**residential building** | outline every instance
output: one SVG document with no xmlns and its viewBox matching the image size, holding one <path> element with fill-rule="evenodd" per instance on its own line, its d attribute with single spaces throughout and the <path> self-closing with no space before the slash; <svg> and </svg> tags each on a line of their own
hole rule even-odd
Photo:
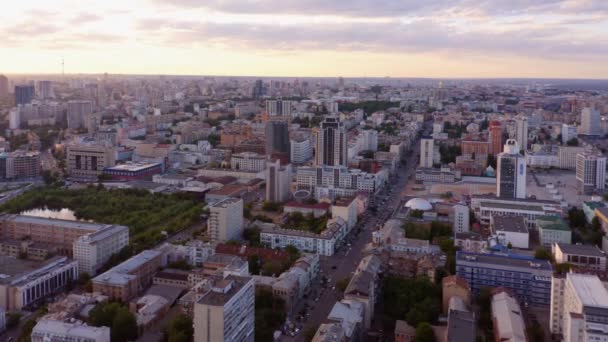
<svg viewBox="0 0 608 342">
<path fill-rule="evenodd" d="M 113 167 L 116 161 L 116 154 L 113 148 L 100 145 L 82 144 L 70 145 L 67 148 L 67 167 L 70 177 L 83 180 L 96 181 L 106 168 Z"/>
<path fill-rule="evenodd" d="M 445 337 L 445 341 L 448 342 L 475 341 L 477 334 L 476 318 L 474 313 L 467 310 L 452 308 L 450 308 L 447 316 L 448 322 Z"/>
<path fill-rule="evenodd" d="M 41 161 L 39 152 L 25 151 L 19 150 L 17 151 L 0 153 L 0 180 L 34 179 L 39 177 L 41 173 Z"/>
<path fill-rule="evenodd" d="M 266 167 L 266 157 L 252 152 L 244 152 L 236 154 L 232 154 L 230 161 L 231 168 L 235 170 L 240 170 L 244 171 L 257 172 L 263 171 Z"/>
<path fill-rule="evenodd" d="M 562 124 L 561 135 L 561 140 L 562 144 L 566 144 L 569 141 L 574 138 L 577 138 L 578 135 L 577 126 L 571 125 L 564 123 Z"/>
<path fill-rule="evenodd" d="M 41 99 L 48 99 L 53 97 L 52 82 L 48 80 L 42 80 L 38 82 L 38 97 Z"/>
<path fill-rule="evenodd" d="M 198 342 L 233 341 L 254 341 L 254 304 L 255 298 L 253 278 L 248 277 L 228 276 L 220 280 L 217 280 L 210 289 L 206 291 L 194 305 L 194 340 Z"/>
<path fill-rule="evenodd" d="M 87 273 L 91 276 L 96 275 L 98 269 L 113 255 L 119 252 L 129 244 L 129 228 L 125 226 L 113 225 L 108 225 L 98 231 L 81 236 L 74 241 L 73 246 L 73 257 L 78 262 L 80 273 Z"/>
<path fill-rule="evenodd" d="M 296 136 L 290 140 L 290 161 L 295 164 L 303 164 L 307 162 L 312 158 L 313 154 L 313 148 L 309 137 L 303 136 Z"/>
<path fill-rule="evenodd" d="M 4 332 L 4 331 L 6 327 L 6 310 L 5 312 L 4 308 L 0 307 L 0 333 Z M 1 78 L 1 74 L 0 76 Z"/>
<path fill-rule="evenodd" d="M 59 292 L 79 278 L 78 263 L 70 260 L 66 257 L 56 257 L 40 262 L 34 262 L 27 260 L 20 260 L 13 257 L 4 256 L 0 255 L 0 267 L 3 276 L 0 279 L 0 308 L 7 310 L 21 310 L 42 302 L 47 298 Z"/>
<path fill-rule="evenodd" d="M 14 88 L 15 104 L 16 106 L 23 105 L 31 103 L 35 96 L 35 89 L 34 85 L 16 85 Z"/>
<path fill-rule="evenodd" d="M 443 313 L 447 314 L 448 312 L 453 298 L 457 298 L 467 307 L 471 305 L 471 290 L 466 280 L 455 275 L 447 276 L 442 279 L 442 303 Z"/>
<path fill-rule="evenodd" d="M 454 245 L 464 252 L 479 253 L 486 253 L 488 250 L 488 239 L 483 238 L 481 234 L 471 232 L 465 233 L 455 233 Z"/>
<path fill-rule="evenodd" d="M 283 206 L 283 213 L 288 214 L 298 212 L 304 215 L 312 214 L 316 218 L 320 217 L 327 214 L 331 208 L 331 204 L 324 202 L 310 204 L 293 201 L 290 201 Z"/>
<path fill-rule="evenodd" d="M 527 342 L 526 327 L 521 309 L 517 300 L 505 290 L 502 290 L 492 296 L 491 306 L 492 310 L 492 319 L 494 327 L 494 331 L 495 341 L 522 342 Z"/>
<path fill-rule="evenodd" d="M 276 119 L 276 118 L 266 122 L 265 129 L 265 139 L 266 137 L 265 154 L 268 155 L 272 155 L 278 153 L 289 156 L 291 151 L 290 147 L 289 128 L 289 124 L 287 120 L 283 119 Z"/>
<path fill-rule="evenodd" d="M 162 265 L 163 254 L 154 250 L 146 250 L 134 256 L 105 272 L 92 279 L 93 287 L 93 291 L 106 295 L 112 299 L 116 299 L 125 302 L 136 296 L 152 283 L 154 275 Z"/>
<path fill-rule="evenodd" d="M 470 229 L 470 211 L 469 207 L 461 204 L 457 204 L 452 207 L 453 213 L 453 229 L 454 233 L 467 233 Z"/>
<path fill-rule="evenodd" d="M 291 195 L 291 166 L 281 166 L 280 161 L 277 160 L 276 162 L 267 164 L 266 175 L 266 201 L 280 203 L 287 201 Z"/>
<path fill-rule="evenodd" d="M 91 326 L 79 321 L 61 321 L 45 319 L 40 319 L 33 328 L 31 335 L 31 342 L 38 342 L 110 342 L 110 328 L 105 326 L 97 327 Z"/>
<path fill-rule="evenodd" d="M 595 245 L 567 244 L 562 243 L 554 243 L 552 246 L 552 251 L 556 264 L 567 263 L 584 270 L 589 270 L 601 272 L 606 272 L 606 256 L 604 252 Z"/>
<path fill-rule="evenodd" d="M 234 239 L 241 239 L 244 226 L 243 219 L 243 200 L 235 198 L 228 198 L 210 206 L 210 215 L 208 221 L 208 229 L 212 243 L 223 242 Z"/>
<path fill-rule="evenodd" d="M 372 320 L 374 316 L 375 307 L 379 296 L 379 288 L 380 286 L 379 275 L 382 263 L 378 257 L 374 255 L 368 255 L 362 259 L 350 280 L 344 292 L 344 299 L 358 301 L 362 303 L 364 307 L 364 316 L 362 325 L 364 330 L 370 329 Z"/>
<path fill-rule="evenodd" d="M 593 218 L 595 218 L 596 214 L 596 209 L 600 209 L 606 206 L 605 202 L 601 201 L 584 201 L 581 206 L 582 209 L 585 215 L 586 221 L 588 223 L 592 223 Z"/>
<path fill-rule="evenodd" d="M 93 111 L 93 105 L 91 101 L 85 100 L 69 100 L 67 106 L 67 119 L 68 129 L 79 129 L 84 128 L 85 118 L 90 115 Z"/>
<path fill-rule="evenodd" d="M 489 154 L 496 155 L 502 152 L 503 147 L 502 138 L 502 129 L 500 121 L 491 121 L 489 124 L 489 133 L 488 140 L 489 148 L 488 150 Z"/>
<path fill-rule="evenodd" d="M 260 239 L 261 243 L 273 249 L 280 248 L 282 249 L 290 245 L 294 246 L 301 251 L 313 253 L 326 256 L 332 256 L 337 248 L 341 243 L 347 232 L 346 222 L 340 218 L 336 218 L 329 221 L 325 230 L 318 234 L 306 231 L 286 229 L 282 229 L 273 224 L 265 224 L 257 221 L 253 223 L 261 228 Z"/>
<path fill-rule="evenodd" d="M 600 119 L 601 119 L 599 110 L 592 108 L 586 107 L 581 112 L 581 124 L 579 127 L 578 134 L 585 135 L 600 135 L 601 131 Z"/>
<path fill-rule="evenodd" d="M 576 155 L 576 178 L 579 191 L 586 194 L 590 194 L 597 191 L 601 191 L 605 188 L 606 176 L 606 157 L 601 152 L 588 149 Z"/>
<path fill-rule="evenodd" d="M 266 100 L 266 112 L 270 117 L 279 116 L 292 117 L 292 108 L 293 106 L 292 101 L 284 100 Z"/>
<path fill-rule="evenodd" d="M 535 259 L 518 255 L 480 254 L 464 252 L 456 252 L 456 274 L 466 280 L 470 286 L 474 294 L 478 294 L 480 289 L 484 287 L 504 287 L 512 291 L 520 301 L 533 305 L 550 305 L 550 291 L 553 268 L 549 261 Z"/>
<path fill-rule="evenodd" d="M 420 168 L 433 168 L 434 164 L 433 159 L 434 161 L 434 139 L 431 137 L 422 137 L 421 139 L 420 146 L 421 150 L 420 151 Z"/>
<path fill-rule="evenodd" d="M 510 245 L 515 248 L 528 249 L 529 247 L 529 231 L 527 225 L 526 225 L 522 216 L 495 216 L 491 218 L 492 230 L 500 243 L 504 246 Z"/>
<path fill-rule="evenodd" d="M 426 168 L 418 167 L 416 171 L 415 177 L 416 181 L 427 183 L 454 183 L 461 179 L 461 171 L 457 169 L 453 170 L 448 167 L 443 167 L 439 169 L 433 168 Z"/>
<path fill-rule="evenodd" d="M 497 156 L 497 196 L 501 198 L 526 198 L 526 162 L 524 156 L 520 155 L 518 142 L 510 138 L 504 145 L 504 151 Z"/>
<path fill-rule="evenodd" d="M 9 90 L 8 79 L 5 75 L 0 75 L 0 98 L 7 98 L 9 94 Z"/>
<path fill-rule="evenodd" d="M 552 247 L 556 243 L 570 244 L 572 239 L 572 231 L 568 225 L 561 217 L 555 216 L 542 216 L 536 218 L 536 226 L 538 231 L 540 242 L 544 247 Z"/>
<path fill-rule="evenodd" d="M 340 325 L 340 326 L 344 332 L 345 338 L 351 341 L 360 341 L 363 337 L 363 328 L 364 308 L 363 303 L 356 300 L 351 300 L 343 299 L 343 300 L 336 302 L 328 315 L 327 320 L 329 322 Z"/>
<path fill-rule="evenodd" d="M 525 151 L 526 149 L 527 151 L 528 143 L 528 121 L 527 117 L 523 116 L 518 116 L 515 118 L 516 126 L 516 140 L 519 144 L 520 148 Z"/>
<path fill-rule="evenodd" d="M 346 128 L 339 118 L 331 116 L 325 119 L 320 125 L 320 128 L 314 132 L 316 140 L 315 157 L 316 165 L 321 166 L 347 166 L 347 137 Z"/>
<path fill-rule="evenodd" d="M 570 342 L 605 341 L 608 330 L 608 292 L 602 282 L 596 275 L 580 274 L 570 272 L 563 276 L 556 275 L 552 279 L 552 298 L 550 312 L 550 333 L 559 336 L 561 341 Z"/>
<path fill-rule="evenodd" d="M 371 194 L 375 193 L 385 186 L 388 180 L 388 172 L 380 171 L 374 174 L 365 172 L 358 169 L 349 169 L 346 167 L 313 166 L 315 167 L 298 167 L 296 175 L 297 190 L 307 190 L 314 194 L 316 199 L 327 198 L 332 200 L 339 196 L 355 196 L 360 192 L 365 192 Z"/>
</svg>

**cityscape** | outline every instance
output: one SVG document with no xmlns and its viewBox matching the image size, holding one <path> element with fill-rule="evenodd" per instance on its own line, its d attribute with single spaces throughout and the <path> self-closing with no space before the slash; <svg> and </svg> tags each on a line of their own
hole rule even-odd
<svg viewBox="0 0 608 342">
<path fill-rule="evenodd" d="M 138 0 L 124 3 L 59 0 L 53 10 L 39 0 L 9 6 L 1 17 L 0 114 L 0 342 L 266 342 L 465 342 L 608 341 L 608 70 L 605 62 L 608 7 L 601 1 L 428 1 L 363 1 L 346 2 Z"/>
</svg>

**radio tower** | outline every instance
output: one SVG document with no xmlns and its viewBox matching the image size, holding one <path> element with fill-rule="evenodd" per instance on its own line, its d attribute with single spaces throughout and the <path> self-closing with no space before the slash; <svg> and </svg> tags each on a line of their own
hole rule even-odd
<svg viewBox="0 0 608 342">
<path fill-rule="evenodd" d="M 64 61 L 63 57 L 61 62 L 62 72 L 62 77 L 63 79 L 65 75 L 64 68 Z"/>
</svg>

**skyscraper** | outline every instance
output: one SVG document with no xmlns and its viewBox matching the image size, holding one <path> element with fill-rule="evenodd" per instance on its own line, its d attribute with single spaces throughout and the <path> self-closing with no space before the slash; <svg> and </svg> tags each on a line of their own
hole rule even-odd
<svg viewBox="0 0 608 342">
<path fill-rule="evenodd" d="M 256 80 L 252 91 L 252 96 L 254 99 L 258 99 L 262 97 L 264 94 L 263 81 L 261 80 Z"/>
<path fill-rule="evenodd" d="M 41 99 L 48 99 L 52 97 L 52 82 L 47 80 L 43 80 L 38 82 L 38 97 Z"/>
<path fill-rule="evenodd" d="M 0 98 L 3 98 L 8 97 L 9 88 L 8 83 L 8 78 L 4 75 L 0 75 Z"/>
<path fill-rule="evenodd" d="M 589 108 L 584 108 L 581 112 L 581 123 L 580 128 L 578 133 L 582 135 L 600 135 L 601 131 L 600 120 L 601 120 L 600 116 L 600 112 L 596 109 L 587 107 Z"/>
<path fill-rule="evenodd" d="M 497 164 L 497 197 L 504 198 L 526 198 L 526 162 L 524 156 L 521 155 L 519 146 L 516 140 L 510 139 L 505 142 L 504 151 L 498 155 Z"/>
<path fill-rule="evenodd" d="M 527 117 L 523 116 L 519 116 L 515 119 L 516 121 L 516 139 L 519 144 L 520 148 L 525 151 L 526 149 L 527 151 L 528 141 L 528 121 Z"/>
<path fill-rule="evenodd" d="M 18 105 L 22 105 L 30 103 L 33 99 L 35 94 L 35 89 L 33 85 L 16 85 L 15 88 L 15 104 Z"/>
<path fill-rule="evenodd" d="M 579 190 L 583 193 L 588 194 L 592 193 L 596 190 L 602 190 L 605 188 L 606 170 L 606 157 L 596 150 L 588 149 L 583 152 L 576 155 L 576 177 Z"/>
<path fill-rule="evenodd" d="M 280 161 L 277 160 L 276 162 L 268 164 L 266 171 L 266 201 L 278 203 L 289 200 L 291 179 L 290 166 L 281 167 Z"/>
<path fill-rule="evenodd" d="M 333 117 L 328 117 L 320 124 L 320 129 L 315 132 L 316 138 L 316 151 L 315 160 L 317 165 L 342 166 L 347 166 L 347 139 L 346 130 L 343 123 L 340 122 L 339 118 L 331 116 Z"/>
<path fill-rule="evenodd" d="M 434 139 L 429 136 L 425 136 L 427 137 L 422 137 L 421 142 L 420 149 L 421 147 L 420 154 L 420 167 L 425 168 L 433 168 L 434 144 Z"/>
<path fill-rule="evenodd" d="M 81 100 L 73 100 L 68 102 L 67 109 L 67 121 L 69 129 L 78 129 L 84 127 L 85 118 L 92 113 L 92 105 L 91 101 Z"/>
<path fill-rule="evenodd" d="M 503 144 L 502 143 L 502 130 L 501 123 L 497 121 L 491 121 L 489 124 L 489 137 L 488 135 L 489 143 L 489 153 L 495 156 L 500 153 L 501 153 Z"/>
<path fill-rule="evenodd" d="M 265 130 L 266 140 L 266 146 L 265 150 L 267 155 L 270 155 L 278 153 L 287 155 L 287 159 L 289 158 L 290 150 L 289 128 L 288 121 L 276 118 L 274 118 L 266 122 Z"/>
</svg>

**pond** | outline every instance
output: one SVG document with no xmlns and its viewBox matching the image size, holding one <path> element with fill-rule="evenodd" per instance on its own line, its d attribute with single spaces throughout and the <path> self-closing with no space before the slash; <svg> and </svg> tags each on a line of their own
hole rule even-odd
<svg viewBox="0 0 608 342">
<path fill-rule="evenodd" d="M 74 221 L 78 220 L 74 213 L 71 209 L 65 208 L 59 210 L 55 210 L 51 209 L 44 207 L 46 208 L 41 208 L 33 209 L 21 212 L 21 215 L 38 217 L 47 218 L 68 220 L 72 220 Z"/>
</svg>

